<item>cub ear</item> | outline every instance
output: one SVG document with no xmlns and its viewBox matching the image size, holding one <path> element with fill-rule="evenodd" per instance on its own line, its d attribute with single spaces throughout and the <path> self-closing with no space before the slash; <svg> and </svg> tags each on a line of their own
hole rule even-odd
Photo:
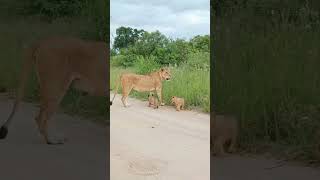
<svg viewBox="0 0 320 180">
<path fill-rule="evenodd" d="M 164 71 L 164 68 L 161 68 L 161 71 Z"/>
</svg>

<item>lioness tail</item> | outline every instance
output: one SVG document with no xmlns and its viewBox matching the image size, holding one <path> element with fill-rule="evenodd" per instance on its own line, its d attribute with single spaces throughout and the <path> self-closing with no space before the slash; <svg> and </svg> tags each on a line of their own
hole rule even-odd
<svg viewBox="0 0 320 180">
<path fill-rule="evenodd" d="M 110 102 L 110 104 L 111 106 L 113 102 L 118 91 L 118 90 L 120 83 L 122 75 L 119 76 L 119 81 L 116 82 L 116 90 L 114 94 L 113 98 Z"/>
<path fill-rule="evenodd" d="M 11 122 L 21 100 L 23 98 L 25 86 L 28 79 L 28 77 L 31 71 L 34 59 L 34 53 L 37 47 L 38 46 L 32 46 L 27 48 L 26 47 L 25 58 L 25 59 L 23 63 L 22 68 L 19 87 L 17 91 L 16 97 L 13 108 L 8 118 L 2 126 L 1 125 L 0 132 L 0 139 L 5 139 L 8 133 L 8 128 Z"/>
</svg>

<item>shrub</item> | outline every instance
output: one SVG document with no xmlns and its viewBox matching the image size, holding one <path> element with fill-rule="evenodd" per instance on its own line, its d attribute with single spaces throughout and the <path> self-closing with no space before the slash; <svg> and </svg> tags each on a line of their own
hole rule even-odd
<svg viewBox="0 0 320 180">
<path fill-rule="evenodd" d="M 156 70 L 160 68 L 160 66 L 156 61 L 154 56 L 145 57 L 141 56 L 137 56 L 137 58 L 134 64 L 134 68 L 135 68 L 137 73 L 142 74 L 146 74 Z"/>
</svg>

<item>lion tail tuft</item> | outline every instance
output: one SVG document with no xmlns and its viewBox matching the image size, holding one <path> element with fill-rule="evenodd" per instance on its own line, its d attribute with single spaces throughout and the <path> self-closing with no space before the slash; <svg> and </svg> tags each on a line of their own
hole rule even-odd
<svg viewBox="0 0 320 180">
<path fill-rule="evenodd" d="M 112 105 L 116 95 L 117 94 L 120 83 L 122 75 L 120 75 L 116 85 L 116 88 L 115 93 L 112 100 L 110 102 L 110 107 Z"/>
</svg>

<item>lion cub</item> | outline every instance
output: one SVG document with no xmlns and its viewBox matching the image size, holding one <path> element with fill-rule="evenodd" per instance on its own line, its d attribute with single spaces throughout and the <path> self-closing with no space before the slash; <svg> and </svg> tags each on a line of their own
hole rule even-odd
<svg viewBox="0 0 320 180">
<path fill-rule="evenodd" d="M 225 147 L 228 147 L 228 152 L 231 153 L 235 151 L 236 142 L 238 133 L 238 124 L 237 120 L 234 116 L 224 115 L 216 115 L 213 111 L 213 118 L 210 124 L 211 136 L 211 143 L 213 146 L 213 154 L 216 155 L 225 155 Z"/>
<path fill-rule="evenodd" d="M 153 106 L 154 109 L 159 108 L 159 104 L 157 96 L 156 98 L 153 93 L 151 93 L 148 95 L 148 99 L 149 103 L 148 105 L 149 107 Z"/>
<path fill-rule="evenodd" d="M 177 111 L 183 110 L 184 108 L 185 102 L 183 98 L 175 97 L 177 96 L 172 96 L 171 101 L 171 103 L 175 105 Z"/>
</svg>

